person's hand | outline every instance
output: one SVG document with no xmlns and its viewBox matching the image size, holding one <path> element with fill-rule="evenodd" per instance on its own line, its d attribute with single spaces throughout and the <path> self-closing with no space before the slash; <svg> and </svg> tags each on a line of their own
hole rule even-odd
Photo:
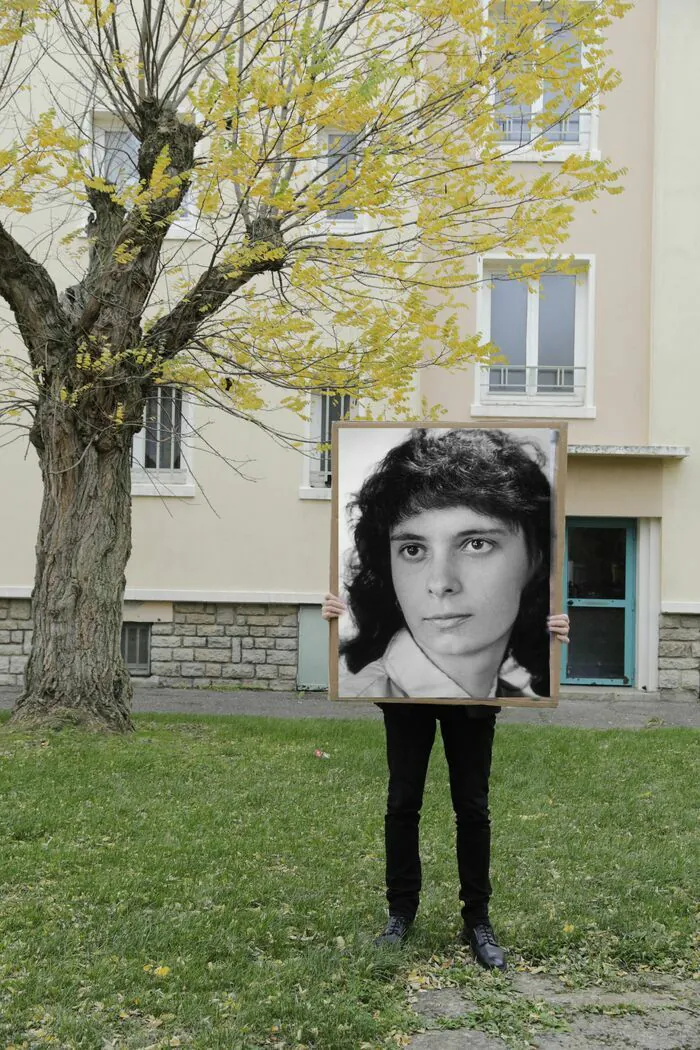
<svg viewBox="0 0 700 1050">
<path fill-rule="evenodd" d="M 549 616 L 547 620 L 547 628 L 550 633 L 554 635 L 559 642 L 563 644 L 568 644 L 570 639 L 569 634 L 570 623 L 569 618 L 566 614 L 561 613 Z"/>
<path fill-rule="evenodd" d="M 342 615 L 346 612 L 347 608 L 346 603 L 339 597 L 328 592 L 325 596 L 321 612 L 322 617 L 329 621 Z"/>
</svg>

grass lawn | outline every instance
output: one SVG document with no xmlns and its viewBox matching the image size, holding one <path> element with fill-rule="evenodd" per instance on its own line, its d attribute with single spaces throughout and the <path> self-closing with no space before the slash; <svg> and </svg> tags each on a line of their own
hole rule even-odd
<svg viewBox="0 0 700 1050">
<path fill-rule="evenodd" d="M 383 924 L 383 812 L 386 775 L 381 722 L 137 716 L 138 732 L 129 738 L 84 737 L 71 730 L 42 736 L 0 733 L 0 1047 L 108 1050 L 179 1047 L 201 1050 L 247 1050 L 259 1047 L 347 1050 L 402 1045 L 417 1023 L 406 1002 L 411 989 L 449 983 L 468 988 L 480 1023 L 518 1048 L 559 1019 L 541 1004 L 517 1005 L 506 978 L 478 971 L 456 940 L 460 924 L 453 828 L 444 758 L 435 744 L 422 823 L 425 890 L 413 937 L 402 951 L 373 949 L 372 938 Z M 690 730 L 594 731 L 509 725 L 497 730 L 492 788 L 494 923 L 510 953 L 511 964 L 539 968 L 584 983 L 646 968 L 687 976 L 693 968 L 694 889 L 698 884 L 697 820 L 700 735 Z M 315 747 L 330 753 L 329 760 L 313 757 Z"/>
</svg>

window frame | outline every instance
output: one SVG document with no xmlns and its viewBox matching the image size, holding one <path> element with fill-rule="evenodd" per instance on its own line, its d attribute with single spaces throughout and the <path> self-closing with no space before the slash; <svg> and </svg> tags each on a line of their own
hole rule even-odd
<svg viewBox="0 0 700 1050">
<path fill-rule="evenodd" d="M 132 441 L 131 496 L 154 496 L 193 497 L 197 494 L 192 469 L 192 451 L 191 437 L 194 421 L 194 401 L 189 393 L 175 384 L 160 384 L 157 389 L 158 397 L 164 388 L 181 390 L 182 395 L 181 418 L 180 447 L 183 453 L 182 460 L 183 465 L 179 468 L 148 468 L 144 466 L 146 433 L 145 416 L 146 409 L 144 406 L 144 420 L 141 429 L 134 433 Z"/>
<path fill-rule="evenodd" d="M 152 625 L 150 622 L 130 621 L 123 621 L 122 625 L 120 643 L 120 651 L 130 677 L 150 677 L 152 673 L 151 669 L 152 663 L 152 634 L 151 629 Z M 147 640 L 147 664 L 129 664 L 127 658 L 127 647 L 125 633 L 131 628 L 136 628 L 138 634 L 139 631 L 145 631 Z"/>
<path fill-rule="evenodd" d="M 536 138 L 522 144 L 504 139 L 497 139 L 497 145 L 510 161 L 528 163 L 560 163 L 570 155 L 587 155 L 593 160 L 600 160 L 602 155 L 599 146 L 600 104 L 595 98 L 589 105 L 576 111 L 579 115 L 579 139 L 574 142 L 556 142 L 545 151 L 535 150 L 535 143 L 541 139 L 547 141 L 545 132 L 538 132 Z M 544 90 L 533 103 L 531 107 L 531 121 L 543 110 Z M 489 102 L 493 109 L 495 119 L 497 114 L 496 87 L 492 86 L 488 94 Z M 589 48 L 582 46 L 581 53 L 581 68 L 585 69 L 589 63 Z M 483 9 L 486 18 L 490 0 L 483 0 Z M 582 0 L 582 2 L 592 2 L 592 0 Z M 533 4 L 539 0 L 531 0 Z"/>
<path fill-rule="evenodd" d="M 91 112 L 90 119 L 90 132 L 91 138 L 87 148 L 89 152 L 89 160 L 93 163 L 95 170 L 99 173 L 102 168 L 106 152 L 106 133 L 110 131 L 128 130 L 119 116 L 107 110 L 94 108 Z M 198 231 L 198 218 L 191 195 L 191 188 L 185 196 L 183 203 L 185 210 L 171 225 L 165 236 L 166 241 L 186 240 L 199 237 Z"/>
<path fill-rule="evenodd" d="M 492 392 L 488 389 L 490 368 L 499 366 L 475 364 L 474 369 L 474 396 L 470 415 L 501 417 L 595 418 L 594 383 L 595 291 L 595 255 L 577 253 L 563 258 L 572 259 L 584 280 L 577 280 L 575 308 L 574 369 L 585 368 L 584 394 L 547 392 L 521 393 Z M 489 342 L 491 329 L 491 298 L 490 281 L 491 275 L 511 270 L 522 263 L 550 258 L 542 254 L 530 254 L 512 258 L 499 253 L 490 253 L 479 258 L 476 315 L 476 330 L 482 335 L 485 342 Z M 539 294 L 529 293 L 526 324 L 526 352 L 525 367 L 537 366 L 539 303 Z"/>
<path fill-rule="evenodd" d="M 365 233 L 369 228 L 368 215 L 356 209 L 353 219 L 342 219 L 324 209 L 319 214 L 319 218 L 329 224 L 332 233 L 339 235 L 346 233 Z M 351 133 L 332 126 L 328 126 L 319 130 L 317 134 L 318 150 L 317 173 L 324 182 L 328 168 L 330 140 L 331 136 L 344 136 Z"/>
<path fill-rule="evenodd" d="M 300 499 L 325 500 L 330 500 L 332 491 L 332 473 L 329 469 L 328 474 L 331 484 L 320 484 L 314 482 L 314 476 L 320 476 L 323 472 L 314 467 L 320 455 L 315 446 L 324 442 L 322 432 L 322 397 L 342 396 L 349 399 L 349 413 L 345 418 L 351 419 L 356 414 L 358 403 L 351 395 L 337 395 L 332 389 L 325 392 L 318 391 L 309 394 L 309 416 L 306 429 L 306 439 L 311 449 L 303 458 L 303 475 L 299 493 Z M 330 444 L 330 433 L 328 437 Z"/>
</svg>

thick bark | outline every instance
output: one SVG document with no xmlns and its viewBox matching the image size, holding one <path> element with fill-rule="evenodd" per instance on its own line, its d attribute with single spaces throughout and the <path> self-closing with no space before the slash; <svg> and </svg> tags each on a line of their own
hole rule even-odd
<svg viewBox="0 0 700 1050">
<path fill-rule="evenodd" d="M 125 570 L 131 547 L 130 443 L 126 431 L 105 443 L 81 437 L 74 412 L 58 412 L 40 404 L 31 438 L 40 456 L 44 490 L 36 552 L 36 571 L 32 605 L 34 622 L 32 649 L 25 675 L 25 689 L 16 706 L 10 722 L 17 725 L 53 725 L 78 724 L 89 728 L 122 731 L 133 729 L 130 715 L 132 686 L 120 649 Z"/>
</svg>

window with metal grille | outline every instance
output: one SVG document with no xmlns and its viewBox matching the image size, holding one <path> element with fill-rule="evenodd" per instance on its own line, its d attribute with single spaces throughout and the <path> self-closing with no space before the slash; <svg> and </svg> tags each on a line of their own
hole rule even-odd
<svg viewBox="0 0 700 1050">
<path fill-rule="evenodd" d="M 132 447 L 132 465 L 146 471 L 175 472 L 184 470 L 182 453 L 183 411 L 183 397 L 181 389 L 168 385 L 162 385 L 147 400 L 144 412 L 144 428 L 135 435 Z"/>
<path fill-rule="evenodd" d="M 340 198 L 352 182 L 352 168 L 356 161 L 356 136 L 351 134 L 327 132 L 327 162 L 326 177 L 329 184 L 333 186 L 335 199 Z M 356 219 L 356 211 L 352 208 L 346 208 L 341 210 L 329 210 L 329 217 L 334 221 L 344 221 L 351 222 Z"/>
<path fill-rule="evenodd" d="M 150 676 L 151 625 L 147 623 L 123 623 L 121 637 L 121 653 L 130 674 L 136 676 Z"/>
<path fill-rule="evenodd" d="M 516 401 L 545 400 L 549 403 L 583 404 L 585 400 L 589 352 L 587 319 L 589 290 L 589 270 L 582 265 L 577 272 L 545 274 L 528 282 L 510 265 L 488 261 L 485 265 L 484 301 L 485 327 L 488 338 L 500 351 L 507 362 L 482 369 L 482 396 L 485 401 L 511 400 Z"/>
<path fill-rule="evenodd" d="M 518 146 L 526 145 L 539 135 L 548 141 L 563 145 L 591 146 L 591 129 L 590 110 L 571 109 L 578 90 L 578 86 L 572 91 L 569 98 L 562 98 L 556 87 L 556 82 L 544 82 L 542 94 L 532 102 L 524 102 L 516 97 L 513 87 L 513 78 L 506 70 L 501 76 L 501 82 L 495 91 L 495 115 L 501 141 Z M 582 69 L 584 58 L 581 45 L 570 30 L 554 20 L 547 20 L 539 32 L 547 35 L 562 56 L 560 63 L 567 69 L 567 73 Z M 502 22 L 507 25 L 507 6 L 503 4 L 495 11 Z M 542 113 L 548 116 L 542 131 Z"/>
<path fill-rule="evenodd" d="M 332 482 L 332 459 L 331 450 L 332 424 L 348 417 L 351 411 L 353 400 L 350 395 L 340 395 L 331 391 L 327 391 L 312 396 L 312 437 L 315 443 L 322 447 L 315 452 L 310 471 L 310 483 L 312 487 L 329 488 Z"/>
</svg>

